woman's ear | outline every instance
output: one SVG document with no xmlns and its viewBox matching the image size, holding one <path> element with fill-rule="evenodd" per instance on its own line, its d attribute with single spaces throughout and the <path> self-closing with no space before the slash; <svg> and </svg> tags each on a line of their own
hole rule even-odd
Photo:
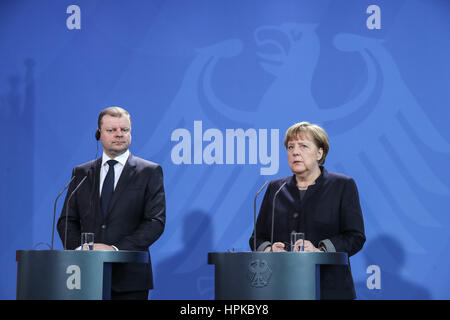
<svg viewBox="0 0 450 320">
<path fill-rule="evenodd" d="M 322 159 L 323 155 L 323 148 L 319 148 L 318 151 L 317 155 L 318 155 L 317 161 L 320 161 Z"/>
</svg>

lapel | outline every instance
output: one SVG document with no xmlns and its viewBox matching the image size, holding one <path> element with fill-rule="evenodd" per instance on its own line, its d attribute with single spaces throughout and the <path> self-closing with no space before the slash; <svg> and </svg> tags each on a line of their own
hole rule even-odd
<svg viewBox="0 0 450 320">
<path fill-rule="evenodd" d="M 293 174 L 287 181 L 287 183 L 285 187 L 293 200 L 292 201 L 292 208 L 288 208 L 287 214 L 288 216 L 285 220 L 285 225 L 289 234 L 293 231 L 300 232 L 297 227 L 297 223 L 298 219 L 293 219 L 292 216 L 294 213 L 298 213 L 301 212 L 300 205 L 300 200 L 299 191 L 297 187 L 295 174 Z"/>
<path fill-rule="evenodd" d="M 92 165 L 89 169 L 88 176 L 92 186 L 93 186 L 93 190 L 91 190 L 90 206 L 94 208 L 94 213 L 97 215 L 101 216 L 100 201 L 99 185 L 100 181 L 100 170 L 101 166 L 102 158 L 98 158 L 100 159 L 95 160 Z"/>
<path fill-rule="evenodd" d="M 107 217 L 111 213 L 116 203 L 126 189 L 129 184 L 132 180 L 136 172 L 136 160 L 131 153 L 130 154 L 126 162 L 115 189 L 107 211 Z"/>
<path fill-rule="evenodd" d="M 322 166 L 320 166 L 321 172 L 320 176 L 317 178 L 314 185 L 310 186 L 306 192 L 302 201 L 306 201 L 307 200 L 316 194 L 321 187 L 327 174 L 328 174 L 326 169 Z"/>
</svg>

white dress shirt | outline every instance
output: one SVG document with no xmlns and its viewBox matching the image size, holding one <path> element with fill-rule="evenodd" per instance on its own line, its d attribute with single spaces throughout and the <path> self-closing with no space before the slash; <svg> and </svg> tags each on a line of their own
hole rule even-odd
<svg viewBox="0 0 450 320">
<path fill-rule="evenodd" d="M 129 150 L 126 151 L 126 152 L 117 157 L 113 159 L 111 158 L 103 152 L 102 159 L 102 163 L 100 172 L 100 176 L 99 193 L 101 196 L 101 193 L 104 181 L 108 171 L 110 167 L 107 162 L 109 160 L 115 160 L 119 162 L 114 165 L 114 191 L 116 187 L 116 186 L 124 167 L 127 160 L 130 154 Z"/>
<path fill-rule="evenodd" d="M 100 178 L 99 195 L 101 195 L 101 192 L 105 178 L 110 167 L 107 163 L 108 160 L 115 160 L 119 162 L 114 165 L 114 190 L 116 187 L 119 179 L 130 153 L 128 149 L 127 151 L 114 159 L 112 159 L 103 152 L 102 159 L 102 163 L 100 171 Z M 120 250 L 116 247 L 112 245 L 115 251 L 119 251 Z M 77 250 L 81 250 L 81 246 L 76 249 Z"/>
</svg>

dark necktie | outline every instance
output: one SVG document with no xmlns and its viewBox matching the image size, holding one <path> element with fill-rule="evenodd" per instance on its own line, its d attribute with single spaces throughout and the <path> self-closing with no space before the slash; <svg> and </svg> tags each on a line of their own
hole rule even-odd
<svg viewBox="0 0 450 320">
<path fill-rule="evenodd" d="M 109 166 L 109 169 L 105 178 L 102 189 L 101 194 L 101 206 L 103 214 L 103 216 L 106 216 L 107 210 L 114 191 L 114 182 L 115 178 L 114 171 L 114 165 L 119 161 L 113 160 L 108 160 L 107 162 Z"/>
</svg>

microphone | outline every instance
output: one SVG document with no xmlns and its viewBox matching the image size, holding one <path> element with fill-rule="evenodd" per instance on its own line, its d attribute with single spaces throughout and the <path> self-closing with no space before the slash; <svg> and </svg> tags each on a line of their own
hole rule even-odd
<svg viewBox="0 0 450 320">
<path fill-rule="evenodd" d="M 60 197 L 69 186 L 74 179 L 75 179 L 75 176 L 73 176 L 69 182 L 63 189 L 59 194 L 56 199 L 54 205 L 53 223 L 52 232 L 51 249 L 52 250 L 54 250 L 54 240 L 55 222 L 56 210 L 57 202 Z"/>
<path fill-rule="evenodd" d="M 254 200 L 254 231 L 253 235 L 254 239 L 254 251 L 256 251 L 257 250 L 256 245 L 256 201 L 258 196 L 269 182 L 267 180 L 262 187 L 259 190 L 256 194 Z"/>
<path fill-rule="evenodd" d="M 68 222 L 68 210 L 71 197 L 75 194 L 76 191 L 80 188 L 83 183 L 87 178 L 87 174 L 76 187 L 69 197 L 66 204 L 66 211 L 65 220 L 66 218 L 65 225 L 65 232 L 64 237 L 65 235 L 64 246 L 64 250 L 67 250 L 66 246 L 67 242 L 67 238 Z"/>
<path fill-rule="evenodd" d="M 284 182 L 281 186 L 276 192 L 273 199 L 272 214 L 272 221 L 271 238 L 271 252 L 273 252 L 273 247 L 274 229 L 274 225 L 275 207 L 275 201 L 278 194 L 281 190 L 286 184 L 288 182 Z"/>
</svg>

